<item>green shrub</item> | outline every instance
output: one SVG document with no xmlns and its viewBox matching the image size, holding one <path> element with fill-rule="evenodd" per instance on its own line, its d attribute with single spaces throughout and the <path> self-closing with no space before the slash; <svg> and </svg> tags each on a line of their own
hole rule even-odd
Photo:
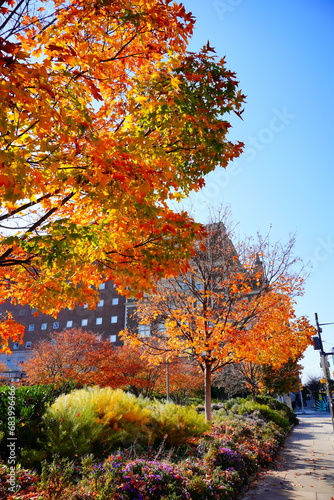
<svg viewBox="0 0 334 500">
<path fill-rule="evenodd" d="M 45 436 L 42 421 L 43 415 L 48 405 L 54 401 L 60 394 L 60 390 L 50 386 L 16 386 L 14 399 L 15 401 L 15 434 L 17 446 L 16 451 L 18 460 L 25 466 L 29 466 L 39 462 L 46 456 L 43 451 Z M 10 386 L 0 386 L 0 436 L 4 440 L 8 435 L 8 411 Z M 0 455 L 5 460 L 6 447 L 2 447 Z"/>
<path fill-rule="evenodd" d="M 150 406 L 152 413 L 152 419 L 150 425 L 154 440 L 157 441 L 165 440 L 169 446 L 173 446 L 184 443 L 188 438 L 200 435 L 209 428 L 209 424 L 205 419 L 204 415 L 199 415 L 195 408 L 191 406 L 179 406 L 173 403 L 156 403 Z"/>
<path fill-rule="evenodd" d="M 256 396 L 255 401 L 261 404 L 265 404 L 267 405 L 271 408 L 278 411 L 286 417 L 289 421 L 291 425 L 297 425 L 299 421 L 294 411 L 286 404 L 281 402 L 274 398 L 270 396 L 262 395 L 258 395 L 260 396 Z"/>
<path fill-rule="evenodd" d="M 288 419 L 281 414 L 277 411 L 272 409 L 267 405 L 261 404 L 251 400 L 245 400 L 242 403 L 237 405 L 236 408 L 233 408 L 233 411 L 241 415 L 249 415 L 253 414 L 257 415 L 261 417 L 267 421 L 271 421 L 275 423 L 284 430 L 288 431 L 290 427 Z"/>
</svg>

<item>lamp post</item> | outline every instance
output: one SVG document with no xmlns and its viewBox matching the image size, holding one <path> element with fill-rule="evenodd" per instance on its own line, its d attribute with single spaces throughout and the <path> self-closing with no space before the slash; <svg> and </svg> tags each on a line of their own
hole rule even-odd
<svg viewBox="0 0 334 500">
<path fill-rule="evenodd" d="M 329 323 L 319 324 L 318 317 L 317 313 L 315 313 L 316 324 L 317 328 L 318 337 L 313 337 L 314 345 L 315 350 L 320 350 L 321 367 L 322 366 L 326 383 L 326 390 L 329 403 L 329 407 L 332 421 L 333 431 L 334 429 L 334 422 L 333 407 L 333 403 L 331 394 L 329 380 L 330 382 L 330 374 L 328 368 L 327 356 L 333 354 L 333 352 L 329 353 L 324 352 L 322 340 L 321 336 L 322 330 L 321 326 L 329 325 L 334 323 Z"/>
</svg>

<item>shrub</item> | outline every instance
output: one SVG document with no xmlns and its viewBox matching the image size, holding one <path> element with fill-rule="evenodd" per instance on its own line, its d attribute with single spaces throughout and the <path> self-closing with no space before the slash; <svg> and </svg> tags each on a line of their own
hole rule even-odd
<svg viewBox="0 0 334 500">
<path fill-rule="evenodd" d="M 90 452 L 104 453 L 114 446 L 133 442 L 137 437 L 145 435 L 145 426 L 149 419 L 150 413 L 139 401 L 135 396 L 119 390 L 113 390 L 108 387 L 103 388 L 93 387 L 86 389 L 81 389 L 60 397 L 47 409 L 44 418 L 51 451 L 70 458 L 78 457 Z"/>
<path fill-rule="evenodd" d="M 260 416 L 265 420 L 274 422 L 284 430 L 288 431 L 290 427 L 288 419 L 281 414 L 277 411 L 272 409 L 267 405 L 248 400 L 244 401 L 232 410 L 241 415 L 247 415 L 256 414 Z"/>
<path fill-rule="evenodd" d="M 46 456 L 43 451 L 45 435 L 42 423 L 43 415 L 48 405 L 54 401 L 60 394 L 60 390 L 51 386 L 19 386 L 15 388 L 15 436 L 17 439 L 17 459 L 25 466 L 29 466 L 39 462 Z M 7 412 L 9 401 L 8 401 L 10 386 L 0 386 L 0 436 L 4 439 L 8 434 L 8 425 Z M 1 456 L 5 460 L 6 447 L 2 447 Z"/>
<path fill-rule="evenodd" d="M 256 396 L 255 400 L 257 403 L 264 404 L 268 405 L 271 408 L 278 411 L 290 421 L 288 422 L 292 425 L 297 425 L 299 421 L 294 411 L 286 404 L 281 402 L 274 398 L 270 396 L 262 395 L 258 396 Z"/>
<path fill-rule="evenodd" d="M 188 438 L 200 435 L 208 429 L 209 425 L 204 416 L 199 414 L 194 407 L 186 406 L 181 407 L 173 403 L 156 403 L 150 406 L 152 413 L 152 419 L 150 424 L 155 442 L 165 440 L 169 446 L 173 446 L 184 443 Z"/>
</svg>

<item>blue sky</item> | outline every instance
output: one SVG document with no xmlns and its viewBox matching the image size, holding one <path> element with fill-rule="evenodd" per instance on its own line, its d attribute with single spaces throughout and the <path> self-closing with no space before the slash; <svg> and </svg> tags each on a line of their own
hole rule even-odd
<svg viewBox="0 0 334 500">
<path fill-rule="evenodd" d="M 333 169 L 334 97 L 334 2 L 329 0 L 242 0 L 186 0 L 182 3 L 197 19 L 195 32 L 188 49 L 196 51 L 209 40 L 220 58 L 226 55 L 227 67 L 236 73 L 242 90 L 247 96 L 243 121 L 233 118 L 234 127 L 229 137 L 245 142 L 245 150 L 242 156 L 225 170 L 218 168 L 206 178 L 206 188 L 191 197 L 194 217 L 204 223 L 208 216 L 208 206 L 230 205 L 234 221 L 239 221 L 238 230 L 241 235 L 256 235 L 257 231 L 266 234 L 271 226 L 272 241 L 288 242 L 290 233 L 296 233 L 295 254 L 301 257 L 311 272 L 306 284 L 304 296 L 297 299 L 296 310 L 298 315 L 307 315 L 314 325 L 314 312 L 318 313 L 320 323 L 334 322 L 334 246 L 333 207 L 334 173 Z M 304 358 L 303 382 L 311 375 L 320 375 L 319 352 L 309 347 Z M 328 353 L 334 346 L 334 325 L 323 327 L 324 348 Z M 331 372 L 334 370 L 331 358 Z"/>
</svg>

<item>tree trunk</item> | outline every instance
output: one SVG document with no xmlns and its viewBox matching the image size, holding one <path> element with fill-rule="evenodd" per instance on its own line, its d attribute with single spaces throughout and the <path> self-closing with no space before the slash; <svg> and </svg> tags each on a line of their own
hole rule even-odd
<svg viewBox="0 0 334 500">
<path fill-rule="evenodd" d="M 204 381 L 205 403 L 205 414 L 207 421 L 211 421 L 212 417 L 211 408 L 211 385 L 212 379 L 211 366 L 210 362 L 205 364 L 204 377 Z"/>
</svg>

